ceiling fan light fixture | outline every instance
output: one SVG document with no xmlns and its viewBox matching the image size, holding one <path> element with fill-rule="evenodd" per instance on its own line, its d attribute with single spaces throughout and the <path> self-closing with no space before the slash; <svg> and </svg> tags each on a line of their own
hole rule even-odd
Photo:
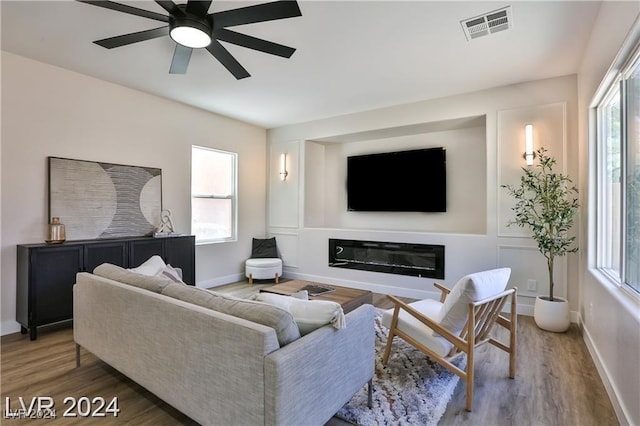
<svg viewBox="0 0 640 426">
<path fill-rule="evenodd" d="M 208 46 L 211 42 L 211 31 L 207 25 L 199 21 L 188 19 L 176 19 L 171 21 L 170 28 L 170 37 L 178 44 L 191 48 L 203 48 Z"/>
</svg>

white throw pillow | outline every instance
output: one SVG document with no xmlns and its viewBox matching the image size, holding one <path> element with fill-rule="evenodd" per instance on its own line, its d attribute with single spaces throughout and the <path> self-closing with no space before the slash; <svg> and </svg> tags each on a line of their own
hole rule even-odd
<svg viewBox="0 0 640 426">
<path fill-rule="evenodd" d="M 298 326 L 301 335 L 305 335 L 327 324 L 332 324 L 334 328 L 339 329 L 346 327 L 346 322 L 343 310 L 340 304 L 331 301 L 317 300 L 303 300 L 288 296 L 262 292 L 257 295 L 256 300 L 276 306 L 286 310 L 291 313 Z"/>
<path fill-rule="evenodd" d="M 299 291 L 290 295 L 290 297 L 293 297 L 297 299 L 304 300 L 309 300 L 307 290 L 302 290 L 300 291 Z"/>
<path fill-rule="evenodd" d="M 154 255 L 146 261 L 137 267 L 129 269 L 129 270 L 143 275 L 154 276 L 161 272 L 167 266 L 160 256 Z"/>
<path fill-rule="evenodd" d="M 157 274 L 165 276 L 169 278 L 173 281 L 177 283 L 182 283 L 184 284 L 182 280 L 182 273 L 180 268 L 176 268 L 172 267 L 170 264 L 168 264 Z"/>
</svg>

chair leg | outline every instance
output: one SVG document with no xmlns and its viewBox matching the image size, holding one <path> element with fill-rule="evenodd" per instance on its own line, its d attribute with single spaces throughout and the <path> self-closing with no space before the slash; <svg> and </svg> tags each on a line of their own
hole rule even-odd
<svg viewBox="0 0 640 426">
<path fill-rule="evenodd" d="M 367 405 L 370 410 L 373 406 L 373 402 L 372 391 L 373 393 L 372 384 L 372 379 L 370 379 L 368 383 L 368 388 L 367 386 L 368 392 Z"/>
<path fill-rule="evenodd" d="M 275 284 L 278 284 L 279 282 L 279 276 L 277 272 L 275 275 Z"/>
<path fill-rule="evenodd" d="M 252 285 L 253 285 L 253 278 L 251 273 L 248 278 L 249 278 L 249 284 Z"/>
<path fill-rule="evenodd" d="M 387 344 L 383 355 L 382 362 L 385 366 L 387 364 L 391 349 L 393 341 L 395 335 L 391 329 L 389 332 L 387 339 Z"/>
<path fill-rule="evenodd" d="M 470 412 L 472 411 L 473 401 L 474 377 L 474 370 L 473 365 L 467 366 L 466 391 L 466 410 Z"/>
<path fill-rule="evenodd" d="M 466 376 L 466 410 L 470 412 L 472 411 L 473 401 L 474 377 L 475 340 L 476 336 L 475 309 L 473 304 L 469 304 L 467 327 L 467 353 Z"/>
<path fill-rule="evenodd" d="M 515 378 L 516 368 L 516 361 L 517 339 L 517 290 L 513 293 L 511 297 L 511 305 L 510 330 L 510 340 L 509 363 L 509 378 Z"/>
<path fill-rule="evenodd" d="M 385 366 L 387 364 L 390 353 L 393 340 L 395 336 L 395 332 L 398 322 L 399 313 L 400 309 L 398 305 L 395 305 L 393 317 L 391 322 L 387 339 L 387 345 L 384 352 L 382 361 Z"/>
</svg>

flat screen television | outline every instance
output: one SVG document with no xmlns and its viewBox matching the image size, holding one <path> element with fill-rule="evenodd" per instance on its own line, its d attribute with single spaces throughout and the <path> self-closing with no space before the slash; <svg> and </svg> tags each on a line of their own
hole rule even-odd
<svg viewBox="0 0 640 426">
<path fill-rule="evenodd" d="M 349 211 L 410 212 L 446 212 L 446 151 L 443 147 L 353 156 L 347 157 L 347 202 Z"/>
</svg>

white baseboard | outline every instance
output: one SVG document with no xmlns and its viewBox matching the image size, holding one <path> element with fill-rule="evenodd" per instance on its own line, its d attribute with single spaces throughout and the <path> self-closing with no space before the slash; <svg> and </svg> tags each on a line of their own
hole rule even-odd
<svg viewBox="0 0 640 426">
<path fill-rule="evenodd" d="M 2 336 L 15 333 L 20 331 L 21 327 L 20 324 L 13 320 L 9 320 L 7 321 L 3 321 L 1 324 L 1 334 Z"/>
<path fill-rule="evenodd" d="M 619 392 L 614 383 L 609 379 L 610 375 L 606 367 L 603 362 L 599 352 L 595 345 L 587 327 L 582 321 L 581 317 L 579 317 L 581 327 L 583 334 L 583 339 L 604 385 L 617 417 L 619 424 L 625 426 L 632 425 L 630 415 L 621 403 L 621 399 L 618 397 Z"/>
<path fill-rule="evenodd" d="M 244 273 L 239 273 L 226 276 L 199 282 L 196 283 L 196 287 L 203 288 L 208 288 L 215 287 L 236 282 L 240 281 L 246 278 Z"/>
<path fill-rule="evenodd" d="M 533 317 L 534 315 L 534 306 L 530 304 L 524 304 L 518 303 L 518 314 Z M 570 322 L 572 323 L 579 324 L 579 311 L 570 311 Z M 505 307 L 508 309 L 508 306 Z"/>
<path fill-rule="evenodd" d="M 391 294 L 397 296 L 418 299 L 431 299 L 440 300 L 440 292 L 434 291 L 416 290 L 396 287 L 335 278 L 330 278 L 308 274 L 299 273 L 288 270 L 285 275 L 286 278 L 297 279 L 327 284 L 333 284 L 370 291 L 381 294 Z M 526 304 L 518 303 L 518 314 L 532 317 L 534 313 L 534 308 L 532 304 Z M 579 312 L 575 311 L 570 311 L 571 323 L 578 323 Z M 508 303 L 503 311 L 509 312 L 510 308 Z"/>
</svg>

